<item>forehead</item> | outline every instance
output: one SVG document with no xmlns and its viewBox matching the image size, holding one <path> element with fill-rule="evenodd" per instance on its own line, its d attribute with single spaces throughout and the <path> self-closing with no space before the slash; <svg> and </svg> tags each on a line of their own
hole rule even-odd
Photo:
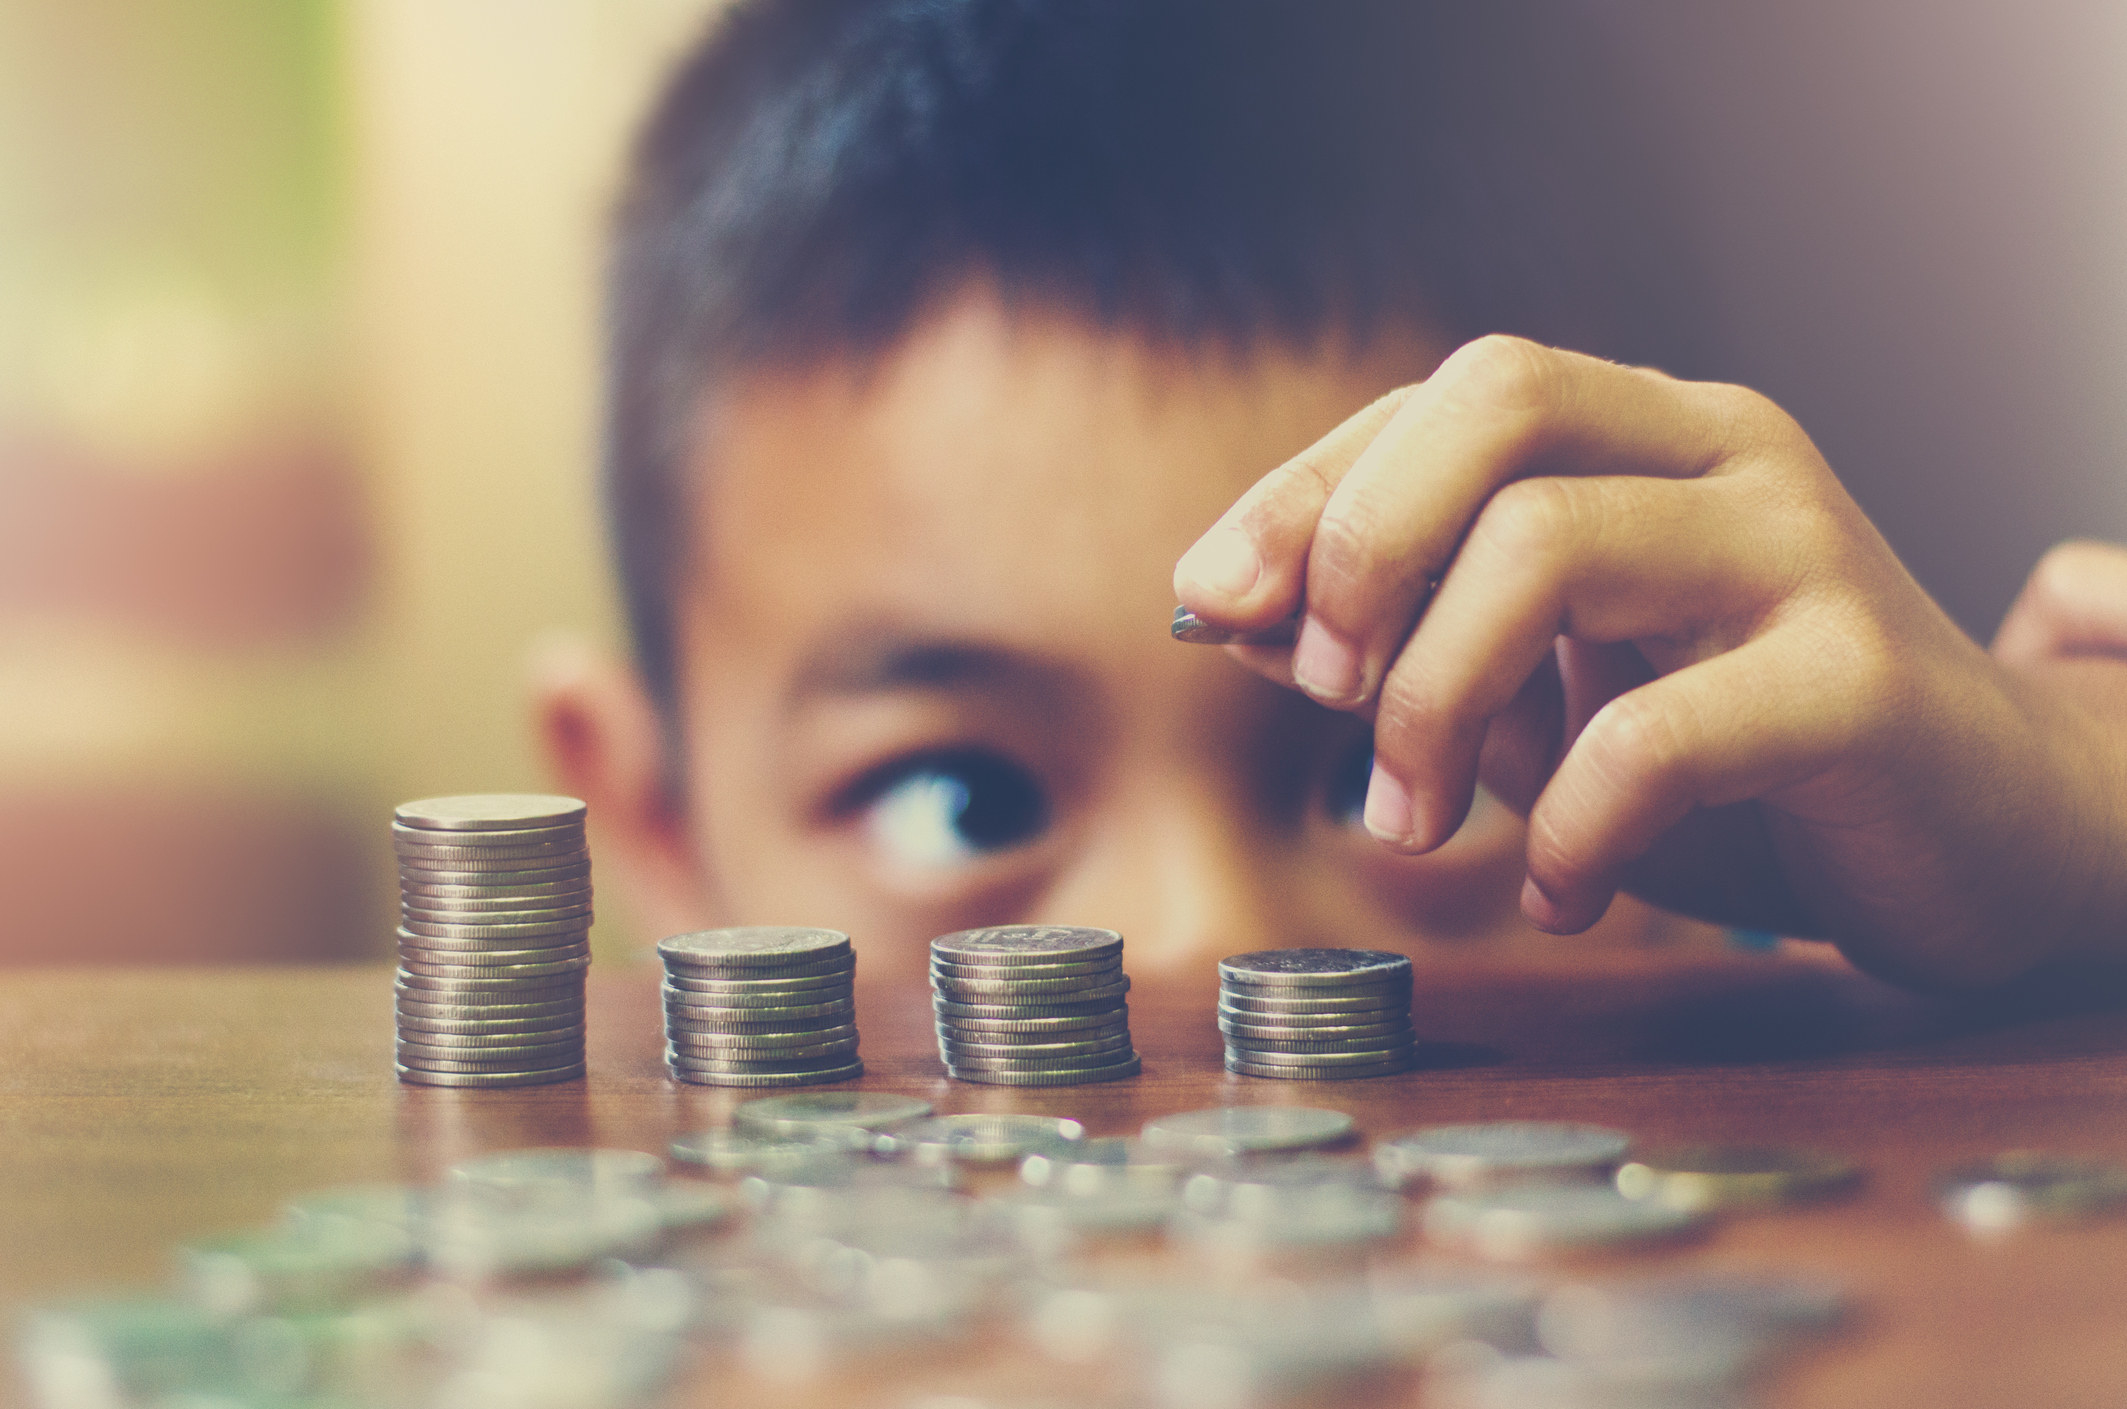
<svg viewBox="0 0 2127 1409">
<path fill-rule="evenodd" d="M 1430 369 L 1438 352 L 1412 338 L 1359 353 L 1265 350 L 1245 355 L 1165 350 L 1056 312 L 1009 308 L 974 288 L 951 300 L 880 357 L 740 380 L 705 416 L 691 598 L 729 626 L 772 619 L 778 632 L 802 631 L 854 616 L 907 617 L 971 634 L 1036 633 L 1056 643 L 1125 630 L 1160 646 L 1173 561 L 1248 485 L 1373 397 Z"/>
</svg>

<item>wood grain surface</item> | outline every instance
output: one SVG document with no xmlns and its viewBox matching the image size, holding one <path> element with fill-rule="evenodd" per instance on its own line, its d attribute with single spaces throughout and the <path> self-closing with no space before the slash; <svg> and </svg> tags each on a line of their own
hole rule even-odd
<svg viewBox="0 0 2127 1409">
<path fill-rule="evenodd" d="M 2115 1406 L 2127 1402 L 2127 1222 L 2038 1231 L 1982 1243 L 1940 1217 L 1928 1192 L 1934 1173 L 1958 1160 L 2019 1147 L 2127 1156 L 2127 1005 L 2117 984 L 2055 983 L 1978 1002 L 1915 998 L 1811 960 L 1611 953 L 1539 960 L 1451 960 L 1422 964 L 1414 1013 L 1428 1042 L 1424 1070 L 1370 1081 L 1289 1084 L 1230 1076 L 1220 1069 L 1212 984 L 1139 986 L 1132 1022 L 1146 1072 L 1129 1083 L 1021 1092 L 947 1082 L 934 1055 L 926 994 L 920 985 L 859 985 L 866 1088 L 920 1094 L 944 1110 L 1030 1110 L 1078 1116 L 1097 1134 L 1133 1133 L 1150 1116 L 1213 1104 L 1286 1102 L 1348 1109 L 1369 1135 L 1449 1121 L 1557 1117 L 1615 1124 L 1647 1139 L 1799 1144 L 1843 1152 L 1864 1164 L 1868 1179 L 1851 1197 L 1803 1210 L 1733 1218 L 1691 1248 L 1613 1260 L 1608 1266 L 1788 1269 L 1839 1277 L 1859 1301 L 1855 1328 L 1800 1360 L 1771 1390 L 1780 1406 Z M 540 1143 L 622 1146 L 662 1152 L 671 1136 L 723 1122 L 744 1093 L 674 1085 L 662 1073 L 655 971 L 643 966 L 593 976 L 590 1075 L 585 1081 L 523 1091 L 463 1092 L 399 1086 L 391 1072 L 391 984 L 384 968 L 235 971 L 48 971 L 0 975 L 0 1314 L 61 1295 L 159 1285 L 177 1241 L 271 1220 L 284 1197 L 314 1187 L 374 1179 L 425 1180 L 471 1153 Z"/>
</svg>

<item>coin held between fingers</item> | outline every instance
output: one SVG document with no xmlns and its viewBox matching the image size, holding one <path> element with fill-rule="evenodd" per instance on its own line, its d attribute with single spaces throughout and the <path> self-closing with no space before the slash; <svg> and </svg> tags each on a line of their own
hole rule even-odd
<svg viewBox="0 0 2127 1409">
<path fill-rule="evenodd" d="M 1256 632 L 1238 631 L 1217 626 L 1204 621 L 1186 607 L 1177 605 L 1169 628 L 1172 639 L 1191 644 L 1214 645 L 1236 644 L 1266 646 L 1289 646 L 1296 640 L 1300 616 L 1296 614 L 1287 620 Z"/>
</svg>

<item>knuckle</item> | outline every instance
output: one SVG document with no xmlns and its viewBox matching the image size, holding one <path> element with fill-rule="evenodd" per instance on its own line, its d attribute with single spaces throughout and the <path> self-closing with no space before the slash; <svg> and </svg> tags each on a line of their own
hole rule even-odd
<svg viewBox="0 0 2127 1409">
<path fill-rule="evenodd" d="M 1358 586 L 1371 577 L 1377 564 L 1378 548 L 1367 518 L 1358 506 L 1349 506 L 1324 515 L 1318 522 L 1309 552 L 1309 592 L 1311 605 L 1334 605 L 1318 599 L 1335 597 Z"/>
<path fill-rule="evenodd" d="M 2121 557 L 2121 549 L 2090 540 L 2069 540 L 2056 545 L 2044 554 L 2034 568 L 2030 580 L 2030 588 L 2046 606 L 2063 607 L 2082 601 L 2091 595 L 2095 580 Z"/>
<path fill-rule="evenodd" d="M 1604 787 L 1623 793 L 1653 791 L 1665 795 L 1689 783 L 1690 757 L 1678 723 L 1660 703 L 1649 698 L 1645 691 L 1631 691 L 1610 701 L 1588 722 L 1580 742 Z"/>
<path fill-rule="evenodd" d="M 1496 411 L 1541 418 L 1553 411 L 1560 395 L 1560 371 L 1553 351 L 1527 339 L 1495 333 L 1474 340 L 1454 352 L 1435 375 L 1446 379 L 1448 391 Z"/>
<path fill-rule="evenodd" d="M 1582 499 L 1574 483 L 1558 478 L 1538 478 L 1511 482 L 1492 496 L 1473 526 L 1471 538 L 1489 553 L 1511 564 L 1552 557 L 1580 531 L 1583 513 Z"/>
</svg>

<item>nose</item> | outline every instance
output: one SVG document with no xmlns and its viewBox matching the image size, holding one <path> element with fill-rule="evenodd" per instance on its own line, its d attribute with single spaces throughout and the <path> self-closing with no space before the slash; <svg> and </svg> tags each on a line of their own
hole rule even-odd
<svg viewBox="0 0 2127 1409">
<path fill-rule="evenodd" d="M 1171 780 L 1148 788 L 1104 819 L 1096 839 L 1046 897 L 1042 908 L 1054 922 L 1101 925 L 1125 934 L 1132 971 L 1141 974 L 1198 974 L 1213 982 L 1217 960 L 1235 953 L 1306 942 L 1296 931 L 1292 887 L 1282 883 L 1291 861 L 1268 826 L 1208 790 Z"/>
</svg>

